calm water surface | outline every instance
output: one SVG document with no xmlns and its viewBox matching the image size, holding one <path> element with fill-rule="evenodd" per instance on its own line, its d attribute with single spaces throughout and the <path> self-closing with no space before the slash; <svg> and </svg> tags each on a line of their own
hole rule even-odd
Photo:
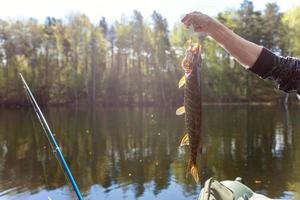
<svg viewBox="0 0 300 200">
<path fill-rule="evenodd" d="M 43 109 L 46 116 L 77 182 L 86 199 L 102 199 L 106 200 L 131 199 L 150 200 L 154 199 L 169 200 L 173 199 L 182 200 L 189 200 L 196 199 L 205 180 L 213 175 L 220 180 L 227 179 L 233 179 L 238 176 L 243 177 L 245 182 L 254 190 L 273 198 L 292 199 L 300 199 L 300 108 L 290 108 L 288 112 L 282 108 L 274 107 L 232 106 L 205 106 L 203 113 L 204 154 L 199 157 L 199 164 L 201 171 L 201 184 L 196 185 L 192 179 L 185 177 L 186 162 L 188 157 L 188 150 L 183 148 L 177 148 L 184 131 L 184 121 L 182 117 L 175 116 L 175 110 L 158 108 L 136 109 L 87 109 L 53 108 Z M 63 172 L 59 165 L 37 120 L 31 109 L 0 109 L 0 199 L 39 199 L 65 200 L 74 198 Z"/>
</svg>

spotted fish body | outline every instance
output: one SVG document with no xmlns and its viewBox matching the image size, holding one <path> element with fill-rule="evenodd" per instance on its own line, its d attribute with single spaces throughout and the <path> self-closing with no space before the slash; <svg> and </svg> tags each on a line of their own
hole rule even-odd
<svg viewBox="0 0 300 200">
<path fill-rule="evenodd" d="M 196 161 L 198 152 L 201 152 L 201 102 L 200 79 L 201 58 L 200 45 L 195 45 L 197 46 L 192 46 L 187 50 L 185 58 L 183 59 L 182 66 L 185 71 L 185 75 L 184 100 L 185 122 L 186 129 L 186 133 L 183 138 L 181 142 L 181 146 L 188 145 L 190 149 L 190 159 L 188 163 L 187 172 L 190 172 L 194 178 L 196 182 L 199 182 L 199 176 L 198 169 Z"/>
</svg>

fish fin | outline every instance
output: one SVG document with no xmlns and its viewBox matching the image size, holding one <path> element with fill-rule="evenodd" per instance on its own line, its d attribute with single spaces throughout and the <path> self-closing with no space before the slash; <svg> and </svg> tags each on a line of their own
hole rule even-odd
<svg viewBox="0 0 300 200">
<path fill-rule="evenodd" d="M 193 177 L 197 184 L 198 183 L 199 183 L 200 180 L 199 175 L 198 168 L 195 163 L 194 165 L 190 159 L 188 166 L 188 171 Z"/>
<path fill-rule="evenodd" d="M 180 88 L 184 85 L 185 85 L 186 80 L 186 76 L 184 75 L 180 80 L 178 84 L 179 89 Z"/>
<path fill-rule="evenodd" d="M 189 144 L 189 138 L 188 134 L 185 134 L 181 141 L 180 146 L 188 146 Z"/>
<path fill-rule="evenodd" d="M 185 113 L 185 107 L 183 106 L 179 108 L 176 110 L 176 115 L 181 115 Z"/>
</svg>

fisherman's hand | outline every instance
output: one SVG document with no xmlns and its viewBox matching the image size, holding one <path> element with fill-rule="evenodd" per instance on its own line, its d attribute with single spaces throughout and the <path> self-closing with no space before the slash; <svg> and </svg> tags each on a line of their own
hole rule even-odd
<svg viewBox="0 0 300 200">
<path fill-rule="evenodd" d="M 185 16 L 181 21 L 188 27 L 193 26 L 194 31 L 199 32 L 203 32 L 210 33 L 213 27 L 217 22 L 217 21 L 212 18 L 211 17 L 200 12 L 195 11 L 185 15 Z"/>
</svg>

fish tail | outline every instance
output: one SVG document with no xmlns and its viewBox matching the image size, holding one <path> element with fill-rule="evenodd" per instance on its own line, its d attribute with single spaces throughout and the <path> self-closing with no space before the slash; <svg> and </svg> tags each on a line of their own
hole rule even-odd
<svg viewBox="0 0 300 200">
<path fill-rule="evenodd" d="M 187 169 L 187 176 L 189 172 L 193 177 L 197 184 L 198 183 L 199 183 L 200 178 L 199 177 L 199 171 L 197 166 L 196 163 L 192 162 L 192 160 L 189 160 L 188 166 Z"/>
</svg>

